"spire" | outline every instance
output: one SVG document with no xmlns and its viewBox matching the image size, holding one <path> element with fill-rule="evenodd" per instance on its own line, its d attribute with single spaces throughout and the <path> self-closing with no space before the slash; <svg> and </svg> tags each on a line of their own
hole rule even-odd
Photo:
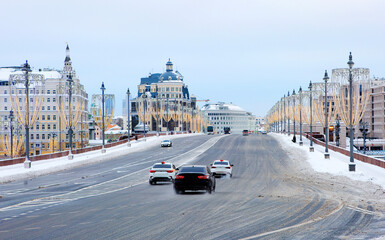
<svg viewBox="0 0 385 240">
<path fill-rule="evenodd" d="M 65 62 L 67 62 L 71 61 L 70 56 L 70 51 L 68 43 L 67 44 L 66 51 L 66 55 Z"/>
</svg>

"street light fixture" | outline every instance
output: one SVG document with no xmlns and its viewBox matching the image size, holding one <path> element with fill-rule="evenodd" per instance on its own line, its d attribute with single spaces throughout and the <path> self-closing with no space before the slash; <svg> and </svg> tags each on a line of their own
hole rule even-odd
<svg viewBox="0 0 385 240">
<path fill-rule="evenodd" d="M 72 148 L 73 150 L 73 146 L 72 139 L 73 135 L 72 122 L 71 124 L 72 118 L 72 87 L 74 82 L 72 78 L 72 74 L 69 74 L 67 81 L 68 82 L 69 90 L 69 120 L 68 118 L 69 124 L 69 128 L 68 132 L 69 138 L 70 151 L 68 157 L 69 160 L 73 159 Z"/>
<path fill-rule="evenodd" d="M 9 115 L 10 125 L 10 131 L 11 141 L 10 139 L 11 147 L 10 157 L 12 160 L 13 156 L 13 127 L 12 123 L 14 118 L 14 114 L 13 110 L 11 110 Z"/>
<path fill-rule="evenodd" d="M 313 135 L 312 128 L 313 118 L 312 101 L 313 101 L 312 98 L 312 82 L 310 81 L 309 85 L 308 89 L 309 87 L 310 97 L 310 145 L 309 150 L 310 152 L 314 152 L 313 141 Z"/>
<path fill-rule="evenodd" d="M 105 103 L 104 92 L 106 89 L 104 85 L 104 83 L 103 81 L 100 89 L 102 90 L 102 153 L 104 153 L 107 151 L 104 149 L 105 143 L 105 115 L 104 117 L 105 112 L 104 103 Z"/>
<path fill-rule="evenodd" d="M 127 112 L 128 116 L 127 125 L 127 131 L 128 139 L 127 146 L 130 147 L 131 147 L 130 138 L 130 131 L 131 127 L 130 120 L 130 91 L 128 87 L 126 94 L 127 94 L 128 103 L 127 101 Z"/>
<path fill-rule="evenodd" d="M 288 136 L 290 136 L 290 112 L 289 114 L 290 110 L 290 97 L 289 99 L 290 94 L 289 91 L 287 96 L 288 102 Z"/>
<path fill-rule="evenodd" d="M 352 112 L 353 100 L 352 96 L 353 94 L 352 81 L 353 83 L 352 74 L 352 70 L 354 63 L 352 59 L 352 55 L 350 51 L 349 57 L 349 61 L 347 63 L 349 67 L 349 116 L 350 114 L 349 122 L 350 142 L 350 156 L 349 171 L 355 171 L 356 166 L 354 162 L 353 151 L 353 119 Z"/>
<path fill-rule="evenodd" d="M 303 145 L 302 136 L 302 89 L 300 86 L 299 91 L 299 95 L 300 105 L 299 103 L 300 107 L 299 105 L 300 109 L 300 138 L 299 145 L 301 146 Z"/>
<path fill-rule="evenodd" d="M 25 112 L 26 110 L 26 116 L 28 120 L 29 118 L 29 80 L 28 73 L 32 71 L 29 64 L 28 65 L 28 61 L 26 61 L 26 62 L 23 66 L 23 67 L 22 71 L 25 72 L 25 79 L 26 97 L 26 107 Z M 25 124 L 26 140 L 25 139 L 26 147 L 26 159 L 24 163 L 24 167 L 27 168 L 31 168 L 31 162 L 29 158 L 29 124 L 26 120 Z"/>
<path fill-rule="evenodd" d="M 296 94 L 294 88 L 293 91 L 292 95 L 293 101 L 293 124 L 294 122 L 293 127 L 294 136 L 293 138 L 295 142 L 296 130 L 295 125 L 296 121 L 294 120 L 296 120 L 295 115 L 296 117 L 296 111 L 295 100 L 295 96 Z"/>
<path fill-rule="evenodd" d="M 146 114 L 147 100 L 146 102 L 147 96 L 146 91 L 144 91 L 142 95 L 143 101 L 144 117 L 143 121 L 143 125 L 144 139 L 142 140 L 146 141 Z"/>
<path fill-rule="evenodd" d="M 325 70 L 325 74 L 323 79 L 325 82 L 325 97 L 324 101 L 325 117 L 325 153 L 324 155 L 325 159 L 329 159 L 330 158 L 330 154 L 328 153 L 328 149 L 329 133 L 328 118 L 328 114 L 327 97 L 327 82 L 329 79 L 328 75 L 327 70 Z"/>
<path fill-rule="evenodd" d="M 284 93 L 283 98 L 283 133 L 286 133 L 286 96 Z"/>
</svg>

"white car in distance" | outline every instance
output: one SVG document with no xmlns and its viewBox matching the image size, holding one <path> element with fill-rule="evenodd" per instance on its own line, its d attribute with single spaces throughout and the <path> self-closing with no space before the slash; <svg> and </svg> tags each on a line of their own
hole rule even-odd
<svg viewBox="0 0 385 240">
<path fill-rule="evenodd" d="M 171 140 L 163 140 L 161 143 L 161 147 L 172 147 L 172 143 Z"/>
<path fill-rule="evenodd" d="M 210 165 L 211 167 L 211 172 L 216 176 L 225 175 L 229 175 L 231 178 L 232 176 L 232 170 L 233 164 L 229 164 L 231 163 L 227 160 L 216 160 Z"/>
<path fill-rule="evenodd" d="M 152 186 L 158 182 L 173 182 L 175 178 L 175 175 L 178 170 L 172 163 L 166 162 L 160 162 L 162 163 L 157 163 L 152 166 L 150 170 L 149 178 L 149 182 Z"/>
</svg>

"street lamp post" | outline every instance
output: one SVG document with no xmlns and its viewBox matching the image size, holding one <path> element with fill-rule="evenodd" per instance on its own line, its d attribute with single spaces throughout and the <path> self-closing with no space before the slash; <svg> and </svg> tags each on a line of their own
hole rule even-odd
<svg viewBox="0 0 385 240">
<path fill-rule="evenodd" d="M 72 148 L 73 150 L 72 141 L 73 131 L 72 126 L 72 122 L 71 124 L 72 118 L 72 89 L 73 81 L 72 76 L 70 73 L 67 80 L 69 87 L 69 123 L 69 128 L 68 132 L 69 138 L 70 151 L 68 157 L 69 160 L 73 159 Z"/>
<path fill-rule="evenodd" d="M 283 133 L 286 133 L 286 95 L 283 95 Z"/>
<path fill-rule="evenodd" d="M 310 81 L 309 85 L 308 89 L 309 87 L 310 97 L 310 145 L 309 150 L 310 152 L 314 152 L 313 141 L 313 136 L 312 127 L 313 119 L 312 100 L 313 102 L 312 97 L 312 82 Z"/>
<path fill-rule="evenodd" d="M 26 98 L 26 110 L 25 108 L 26 119 L 30 120 L 29 111 L 29 80 L 28 73 L 31 72 L 30 66 L 28 63 L 28 61 L 27 60 L 23 67 L 22 71 L 26 72 L 25 73 L 25 78 Z M 26 138 L 25 142 L 26 146 L 26 159 L 24 163 L 24 167 L 27 168 L 31 168 L 31 162 L 29 158 L 29 125 L 28 121 L 25 121 L 25 126 Z"/>
<path fill-rule="evenodd" d="M 106 89 L 104 85 L 104 83 L 103 81 L 100 89 L 102 90 L 102 153 L 105 153 L 106 151 L 104 147 L 105 145 L 105 118 L 104 113 L 105 115 L 105 110 L 104 106 L 105 102 L 104 96 L 104 92 Z"/>
<path fill-rule="evenodd" d="M 56 133 L 53 132 L 51 133 L 52 137 L 52 145 L 51 143 L 52 149 L 52 153 L 54 153 L 54 151 L 55 145 L 54 147 L 55 141 Z"/>
<path fill-rule="evenodd" d="M 9 118 L 10 122 L 10 134 L 11 140 L 10 139 L 11 148 L 10 157 L 12 160 L 13 156 L 13 127 L 12 123 L 14 118 L 14 114 L 12 109 L 10 112 Z"/>
<path fill-rule="evenodd" d="M 127 131 L 128 139 L 127 146 L 130 147 L 131 147 L 130 138 L 130 131 L 131 127 L 130 120 L 130 91 L 128 87 L 126 94 L 127 94 L 127 112 L 128 116 L 127 125 Z"/>
<path fill-rule="evenodd" d="M 295 119 L 296 113 L 295 99 L 295 95 L 296 95 L 294 88 L 293 91 L 292 95 L 293 101 L 293 120 L 294 126 L 293 124 L 294 139 L 295 139 L 296 134 L 296 130 L 295 126 L 296 122 L 296 117 Z"/>
<path fill-rule="evenodd" d="M 301 146 L 303 145 L 302 136 L 302 89 L 300 86 L 299 92 L 300 108 L 300 138 L 299 145 Z"/>
<path fill-rule="evenodd" d="M 356 166 L 354 162 L 353 151 L 353 124 L 352 109 L 353 101 L 352 97 L 353 93 L 352 82 L 353 82 L 352 75 L 352 68 L 354 64 L 354 63 L 352 60 L 352 56 L 351 51 L 349 55 L 349 60 L 347 63 L 349 67 L 349 114 L 350 116 L 349 121 L 350 141 L 350 156 L 349 171 L 355 171 Z"/>
<path fill-rule="evenodd" d="M 329 159 L 330 157 L 330 155 L 328 151 L 329 132 L 328 114 L 327 97 L 327 82 L 329 79 L 328 75 L 327 70 L 325 70 L 325 74 L 323 79 L 325 82 L 325 97 L 324 101 L 325 115 L 325 153 L 324 155 L 325 159 Z"/>
<path fill-rule="evenodd" d="M 290 113 L 289 115 L 290 107 L 290 97 L 289 99 L 290 94 L 289 91 L 287 97 L 288 95 L 288 136 L 290 136 Z"/>
<path fill-rule="evenodd" d="M 147 96 L 145 91 L 142 95 L 143 101 L 144 117 L 143 121 L 143 125 L 144 139 L 142 140 L 146 141 L 146 109 L 147 105 L 146 107 L 147 100 L 146 102 Z"/>
</svg>

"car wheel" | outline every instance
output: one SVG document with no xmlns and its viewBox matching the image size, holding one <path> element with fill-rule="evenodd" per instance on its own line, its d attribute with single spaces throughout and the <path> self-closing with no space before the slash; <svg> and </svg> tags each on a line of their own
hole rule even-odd
<svg viewBox="0 0 385 240">
<path fill-rule="evenodd" d="M 154 182 L 150 180 L 149 179 L 149 184 L 152 185 L 154 185 Z"/>
<path fill-rule="evenodd" d="M 180 194 L 184 192 L 181 190 L 175 189 L 175 193 L 178 194 Z"/>
<path fill-rule="evenodd" d="M 232 174 L 230 174 L 230 178 L 232 178 Z"/>
<path fill-rule="evenodd" d="M 207 191 L 210 195 L 212 192 L 212 191 L 211 187 L 207 189 Z"/>
</svg>

